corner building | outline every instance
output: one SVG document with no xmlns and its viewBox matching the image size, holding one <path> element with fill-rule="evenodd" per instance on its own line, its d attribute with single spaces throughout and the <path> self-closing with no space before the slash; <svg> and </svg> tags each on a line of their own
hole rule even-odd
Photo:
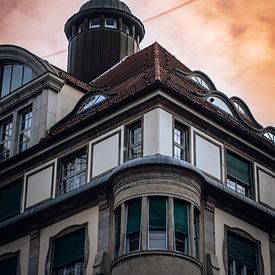
<svg viewBox="0 0 275 275">
<path fill-rule="evenodd" d="M 0 275 L 70 275 L 90 274 L 99 275 L 273 275 L 275 271 L 275 127 L 262 127 L 255 119 L 244 101 L 237 97 L 229 98 L 217 89 L 207 75 L 200 71 L 192 71 L 157 43 L 139 51 L 139 45 L 145 34 L 144 25 L 131 12 L 126 4 L 117 0 L 90 0 L 66 22 L 65 33 L 69 42 L 67 73 L 22 48 L 11 45 L 0 45 Z"/>
</svg>

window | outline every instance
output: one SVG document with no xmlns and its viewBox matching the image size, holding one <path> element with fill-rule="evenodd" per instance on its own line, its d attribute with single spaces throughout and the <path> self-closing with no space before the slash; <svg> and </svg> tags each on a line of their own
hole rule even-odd
<svg viewBox="0 0 275 275">
<path fill-rule="evenodd" d="M 18 255 L 16 255 L 9 257 L 5 258 L 2 260 L 0 260 L 0 274 L 7 275 L 14 275 L 18 274 Z"/>
<path fill-rule="evenodd" d="M 21 201 L 21 180 L 18 180 L 0 189 L 0 221 L 7 219 L 16 215 L 20 213 Z"/>
<path fill-rule="evenodd" d="M 79 25 L 78 29 L 78 33 L 80 33 L 85 30 L 85 23 L 83 23 Z"/>
<path fill-rule="evenodd" d="M 1 97 L 3 97 L 7 95 L 21 86 L 25 84 L 31 80 L 32 78 L 32 69 L 22 64 L 4 64 L 0 66 L 0 79 Z"/>
<path fill-rule="evenodd" d="M 57 275 L 84 275 L 84 263 L 85 241 L 85 229 L 81 229 L 65 235 L 58 238 L 53 241 L 53 249 L 52 270 L 52 274 Z"/>
<path fill-rule="evenodd" d="M 115 211 L 115 254 L 115 258 L 118 257 L 119 253 L 120 245 L 120 235 L 121 229 L 120 231 L 121 225 L 121 208 L 119 205 Z"/>
<path fill-rule="evenodd" d="M 226 156 L 227 162 L 227 186 L 232 189 L 241 194 L 247 196 L 251 196 L 251 186 L 252 180 L 251 176 L 252 170 L 251 163 L 250 163 L 243 159 L 229 152 L 228 151 Z"/>
<path fill-rule="evenodd" d="M 19 152 L 21 152 L 25 150 L 29 147 L 31 133 L 32 117 L 32 108 L 28 108 L 21 113 L 20 118 L 21 119 L 20 124 L 19 143 Z"/>
<path fill-rule="evenodd" d="M 1 123 L 0 126 L 0 162 L 5 160 L 10 157 L 11 142 L 12 128 L 12 118 L 10 118 Z"/>
<path fill-rule="evenodd" d="M 177 122 L 175 123 L 174 132 L 174 138 L 173 157 L 182 160 L 187 160 L 187 131 L 185 127 Z"/>
<path fill-rule="evenodd" d="M 64 194 L 77 188 L 85 184 L 86 184 L 87 164 L 87 156 L 86 151 L 82 151 L 77 154 L 62 161 L 62 165 L 61 186 L 61 194 Z"/>
<path fill-rule="evenodd" d="M 150 197 L 149 200 L 149 249 L 166 249 L 166 230 L 167 226 L 166 217 L 166 199 L 161 197 Z"/>
<path fill-rule="evenodd" d="M 89 28 L 99 28 L 100 26 L 100 18 L 94 18 L 92 19 L 91 19 L 89 24 Z"/>
<path fill-rule="evenodd" d="M 183 253 L 187 253 L 188 251 L 188 223 L 187 206 L 183 201 L 176 199 L 174 199 L 174 218 L 175 238 L 175 250 Z"/>
<path fill-rule="evenodd" d="M 117 20 L 113 18 L 106 18 L 105 21 L 105 27 L 109 28 L 113 28 L 116 29 L 117 27 Z"/>
<path fill-rule="evenodd" d="M 234 116 L 231 110 L 227 104 L 221 99 L 220 98 L 211 96 L 206 100 L 221 110 L 225 112 L 233 117 Z"/>
<path fill-rule="evenodd" d="M 227 238 L 227 248 L 228 270 L 228 275 L 257 275 L 257 245 L 251 241 L 238 235 L 228 231 Z"/>
<path fill-rule="evenodd" d="M 126 241 L 126 252 L 128 252 L 135 251 L 140 249 L 140 235 L 141 215 L 141 199 L 136 199 L 129 201 L 127 205 L 127 220 Z"/>
<path fill-rule="evenodd" d="M 79 109 L 78 113 L 80 113 L 97 105 L 101 102 L 105 101 L 106 99 L 106 97 L 102 95 L 100 95 L 96 94 L 98 95 L 93 95 L 87 99 L 85 101 L 81 106 Z"/>
<path fill-rule="evenodd" d="M 141 157 L 142 157 L 142 131 L 141 122 L 139 121 L 131 125 L 127 128 L 127 141 L 128 149 L 127 156 L 127 160 L 135 159 Z"/>
<path fill-rule="evenodd" d="M 130 34 L 130 30 L 129 26 L 125 23 L 123 21 L 122 25 L 122 29 L 125 33 Z"/>
</svg>

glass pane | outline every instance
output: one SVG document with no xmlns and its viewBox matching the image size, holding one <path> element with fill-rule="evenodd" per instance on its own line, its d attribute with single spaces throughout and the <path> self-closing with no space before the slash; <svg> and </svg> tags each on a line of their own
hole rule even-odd
<svg viewBox="0 0 275 275">
<path fill-rule="evenodd" d="M 18 88 L 22 85 L 23 77 L 23 65 L 13 65 L 12 75 L 11 90 L 12 91 L 16 90 Z"/>
<path fill-rule="evenodd" d="M 100 26 L 100 18 L 93 18 L 95 19 L 91 19 L 90 22 L 90 28 L 99 28 Z"/>
<path fill-rule="evenodd" d="M 116 28 L 117 27 L 117 23 L 116 19 L 110 18 L 106 18 L 105 21 L 105 26 L 109 28 Z"/>
<path fill-rule="evenodd" d="M 166 249 L 166 231 L 150 231 L 149 234 L 149 248 L 152 249 Z"/>
<path fill-rule="evenodd" d="M 32 69 L 31 69 L 28 67 L 24 66 L 24 71 L 23 80 L 23 84 L 25 84 L 31 80 L 32 78 Z"/>
<path fill-rule="evenodd" d="M 6 95 L 10 92 L 11 76 L 12 69 L 12 65 L 5 65 L 4 67 L 3 65 L 2 82 L 1 97 L 5 96 Z"/>
</svg>

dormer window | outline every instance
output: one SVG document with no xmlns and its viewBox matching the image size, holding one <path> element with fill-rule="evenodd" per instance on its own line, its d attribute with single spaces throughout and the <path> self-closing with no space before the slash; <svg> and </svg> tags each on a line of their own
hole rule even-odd
<svg viewBox="0 0 275 275">
<path fill-rule="evenodd" d="M 214 105 L 218 108 L 222 110 L 232 116 L 234 116 L 232 112 L 225 102 L 219 98 L 217 97 L 212 96 L 207 99 L 207 101 Z"/>
<path fill-rule="evenodd" d="M 2 64 L 0 67 L 0 79 L 1 97 L 3 97 L 7 95 L 28 82 L 32 79 L 32 69 L 22 64 Z"/>
<path fill-rule="evenodd" d="M 99 94 L 95 95 L 93 95 L 87 99 L 86 100 L 81 106 L 78 112 L 79 113 L 80 113 L 88 109 L 92 108 L 97 105 L 101 102 L 105 101 L 106 99 L 107 98 L 103 95 Z"/>
</svg>

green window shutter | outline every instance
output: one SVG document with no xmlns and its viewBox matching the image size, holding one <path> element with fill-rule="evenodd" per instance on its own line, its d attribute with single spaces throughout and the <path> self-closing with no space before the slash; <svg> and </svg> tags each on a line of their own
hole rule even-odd
<svg viewBox="0 0 275 275">
<path fill-rule="evenodd" d="M 251 165 L 248 163 L 234 156 L 229 153 L 227 153 L 227 174 L 233 177 L 247 185 L 250 185 L 251 181 L 250 176 L 251 172 L 250 169 Z"/>
<path fill-rule="evenodd" d="M 256 265 L 256 245 L 251 242 L 233 233 L 229 232 L 227 236 L 227 249 L 228 255 L 253 267 L 257 266 Z"/>
<path fill-rule="evenodd" d="M 175 231 L 178 232 L 188 235 L 188 223 L 187 210 L 187 206 L 183 201 L 175 199 L 174 202 L 174 217 Z"/>
<path fill-rule="evenodd" d="M 118 246 L 120 242 L 120 235 L 121 219 L 121 211 L 120 206 L 115 212 L 115 245 Z"/>
<path fill-rule="evenodd" d="M 149 200 L 149 228 L 151 231 L 158 230 L 166 230 L 166 198 L 152 197 Z"/>
<path fill-rule="evenodd" d="M 128 209 L 127 214 L 128 212 L 127 219 L 127 234 L 138 233 L 140 232 L 141 214 L 141 199 L 135 199 L 128 202 Z"/>
<path fill-rule="evenodd" d="M 20 213 L 21 199 L 21 181 L 17 181 L 17 182 L 11 184 L 5 187 L 0 190 L 0 220 L 3 220 L 10 217 Z"/>
<path fill-rule="evenodd" d="M 53 268 L 61 267 L 62 266 L 78 261 L 82 260 L 84 258 L 85 236 L 85 231 L 86 230 L 82 229 L 68 234 L 63 237 L 61 237 L 54 241 L 54 253 Z"/>
<path fill-rule="evenodd" d="M 18 258 L 17 256 L 13 256 L 13 257 L 8 258 L 0 262 L 0 274 L 7 275 L 16 275 L 17 273 L 17 264 Z"/>
</svg>

